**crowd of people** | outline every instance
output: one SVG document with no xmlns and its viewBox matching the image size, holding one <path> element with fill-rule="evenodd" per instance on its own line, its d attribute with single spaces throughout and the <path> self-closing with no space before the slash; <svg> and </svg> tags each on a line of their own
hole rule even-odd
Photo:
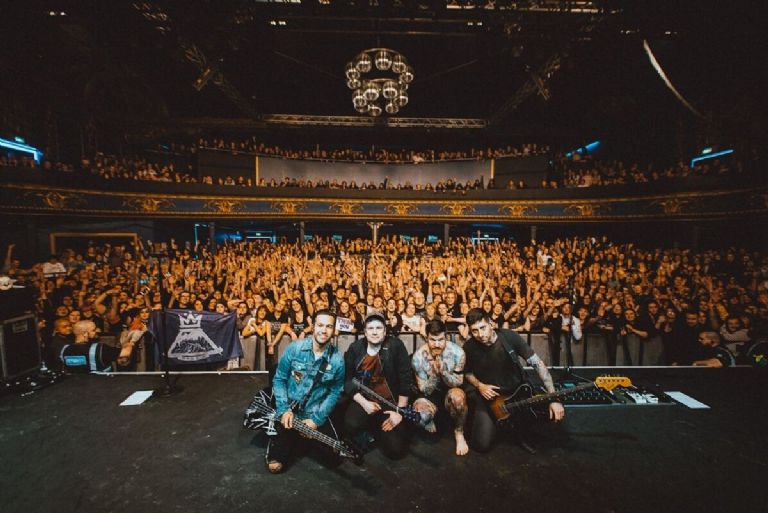
<svg viewBox="0 0 768 513">
<path fill-rule="evenodd" d="M 699 252 L 666 248 L 643 249 L 631 244 L 613 244 L 606 239 L 572 238 L 523 244 L 508 241 L 474 244 L 458 237 L 445 246 L 414 238 L 409 241 L 384 238 L 375 247 L 371 240 L 355 239 L 342 242 L 326 239 L 298 243 L 232 242 L 216 247 L 168 242 L 166 257 L 156 258 L 159 244 L 139 241 L 139 245 L 90 245 L 80 251 L 68 250 L 26 270 L 13 256 L 13 245 L 8 249 L 2 273 L 33 291 L 46 338 L 71 336 L 70 330 L 81 320 L 93 321 L 99 332 L 133 340 L 145 329 L 151 309 L 174 308 L 238 313 L 240 334 L 261 337 L 272 356 L 278 345 L 310 333 L 313 313 L 329 308 L 340 318 L 336 334 L 360 334 L 365 319 L 373 313 L 381 314 L 392 332 L 409 332 L 425 336 L 424 325 L 440 318 L 459 339 L 467 337 L 466 313 L 474 307 L 489 312 L 494 326 L 525 332 L 548 332 L 556 345 L 566 336 L 575 345 L 588 333 L 601 334 L 618 347 L 629 333 L 645 340 L 662 337 L 665 363 L 689 364 L 700 359 L 699 332 L 711 330 L 737 359 L 745 356 L 751 342 L 768 336 L 768 259 L 765 255 L 737 248 Z M 250 356 L 245 365 L 254 366 Z"/>
<path fill-rule="evenodd" d="M 197 148 L 204 149 L 226 151 L 235 154 L 242 153 L 290 159 L 351 162 L 374 162 L 400 164 L 462 160 L 482 160 L 507 157 L 518 157 L 550 154 L 550 146 L 537 144 L 525 144 L 519 147 L 510 145 L 496 148 L 475 148 L 467 150 L 426 150 L 404 149 L 394 150 L 383 148 L 354 149 L 348 148 L 322 148 L 318 145 L 310 149 L 285 148 L 275 145 L 269 145 L 259 141 L 254 137 L 245 140 L 231 141 L 218 138 L 209 139 L 203 138 L 198 139 Z"/>
<path fill-rule="evenodd" d="M 657 169 L 652 166 L 641 166 L 637 164 L 626 164 L 620 161 L 606 161 L 562 158 L 556 160 L 555 166 L 563 177 L 559 182 L 565 187 L 576 188 L 612 185 L 622 185 L 646 183 L 674 179 L 683 179 L 693 176 L 722 176 L 739 177 L 745 174 L 744 166 L 741 160 L 719 159 L 708 161 L 701 161 L 695 164 L 693 168 L 681 161 L 661 169 Z"/>
<path fill-rule="evenodd" d="M 463 181 L 451 178 L 440 180 L 435 184 L 428 182 L 424 184 L 420 183 L 413 183 L 408 180 L 402 183 L 387 178 L 381 182 L 367 181 L 362 181 L 358 184 L 354 179 L 349 181 L 333 179 L 329 180 L 296 179 L 286 177 L 279 181 L 273 178 L 269 180 L 262 178 L 259 182 L 259 186 L 264 187 L 330 189 L 353 190 L 409 190 L 433 192 L 459 192 L 485 189 L 486 185 L 482 179 L 469 180 Z M 487 185 L 492 186 L 492 182 Z"/>
<path fill-rule="evenodd" d="M 107 180 L 122 179 L 247 187 L 303 188 L 413 190 L 432 192 L 446 192 L 493 188 L 497 186 L 493 178 L 465 180 L 460 177 L 447 177 L 435 183 L 414 183 L 407 178 L 391 177 L 378 182 L 322 178 L 290 177 L 253 180 L 253 176 L 200 174 L 196 168 L 196 153 L 204 147 L 237 152 L 255 152 L 260 155 L 284 158 L 332 161 L 364 160 L 408 163 L 431 162 L 463 158 L 477 160 L 507 156 L 541 154 L 550 150 L 546 146 L 526 145 L 520 150 L 510 147 L 502 149 L 472 150 L 468 152 L 415 152 L 411 150 L 393 154 L 384 150 L 355 151 L 351 150 L 315 150 L 295 151 L 266 146 L 253 140 L 236 143 L 214 138 L 211 142 L 201 139 L 196 147 L 173 146 L 171 150 L 144 156 L 119 157 L 98 153 L 92 158 L 84 158 L 76 165 L 45 160 L 38 166 L 32 158 L 0 155 L 0 166 L 27 167 L 39 167 L 44 171 L 73 176 L 94 176 Z M 579 188 L 612 185 L 629 185 L 700 176 L 723 176 L 738 178 L 754 172 L 755 160 L 748 162 L 727 158 L 699 161 L 693 168 L 681 161 L 664 168 L 625 163 L 620 161 L 602 161 L 587 157 L 558 155 L 553 157 L 551 168 L 539 183 L 529 183 L 520 179 L 511 179 L 501 186 L 508 189 L 549 188 Z"/>
</svg>

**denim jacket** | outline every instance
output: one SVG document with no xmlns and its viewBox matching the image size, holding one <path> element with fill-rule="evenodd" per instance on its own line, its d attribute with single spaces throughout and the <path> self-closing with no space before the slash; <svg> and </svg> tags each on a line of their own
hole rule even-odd
<svg viewBox="0 0 768 513">
<path fill-rule="evenodd" d="M 279 362 L 273 381 L 273 390 L 276 401 L 276 413 L 278 418 L 288 411 L 291 401 L 301 401 L 311 387 L 312 390 L 303 411 L 293 412 L 298 420 L 311 419 L 318 427 L 325 423 L 341 394 L 343 388 L 345 372 L 343 358 L 333 345 L 329 343 L 323 356 L 317 360 L 312 349 L 312 337 L 294 341 L 288 346 Z M 325 358 L 330 360 L 321 378 L 312 389 L 314 378 Z"/>
</svg>

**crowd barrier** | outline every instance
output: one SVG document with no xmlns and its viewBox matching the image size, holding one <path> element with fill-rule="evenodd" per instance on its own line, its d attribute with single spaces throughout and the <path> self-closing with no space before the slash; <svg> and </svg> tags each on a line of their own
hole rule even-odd
<svg viewBox="0 0 768 513">
<path fill-rule="evenodd" d="M 663 365 L 663 344 L 660 336 L 643 339 L 633 334 L 612 339 L 603 334 L 585 333 L 580 341 L 574 343 L 562 336 L 559 344 L 550 341 L 550 336 L 543 332 L 518 332 L 547 366 L 644 366 Z M 244 364 L 255 370 L 267 370 L 266 341 L 260 337 L 250 337 L 256 339 L 254 344 L 243 344 L 255 351 L 253 358 L 249 355 L 244 356 Z M 413 332 L 399 332 L 393 334 L 402 340 L 410 355 L 426 341 L 420 334 Z M 363 334 L 340 334 L 333 338 L 332 342 L 343 355 L 353 342 Z M 279 361 L 287 347 L 292 341 L 290 336 L 284 335 L 275 348 L 275 362 Z M 448 339 L 463 345 L 459 332 L 448 332 Z M 252 360 L 253 366 L 248 365 Z"/>
</svg>

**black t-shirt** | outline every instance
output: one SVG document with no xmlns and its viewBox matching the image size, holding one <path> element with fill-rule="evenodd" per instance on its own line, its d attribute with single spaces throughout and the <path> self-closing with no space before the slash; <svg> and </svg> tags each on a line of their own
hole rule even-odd
<svg viewBox="0 0 768 513">
<path fill-rule="evenodd" d="M 719 345 L 708 349 L 709 354 L 709 358 L 715 358 L 720 361 L 723 366 L 726 367 L 732 366 L 736 364 L 736 359 L 733 353 L 726 347 L 722 345 Z"/>
<path fill-rule="evenodd" d="M 282 324 L 287 324 L 291 321 L 287 312 L 281 312 L 278 316 L 273 312 L 267 315 L 267 319 L 271 322 L 271 332 L 273 336 L 278 333 Z"/>
<path fill-rule="evenodd" d="M 480 382 L 501 387 L 500 393 L 512 393 L 524 381 L 523 370 L 518 362 L 514 362 L 505 349 L 502 339 L 508 340 L 510 346 L 515 349 L 517 355 L 525 360 L 533 356 L 534 352 L 517 333 L 510 330 L 501 329 L 496 331 L 497 339 L 491 346 L 487 346 L 473 339 L 467 342 L 464 346 L 466 357 L 465 374 L 473 373 Z"/>
<path fill-rule="evenodd" d="M 109 370 L 108 367 L 119 358 L 122 349 L 99 343 L 82 343 L 80 344 L 72 344 L 66 347 L 61 355 L 65 368 L 71 372 L 84 373 L 88 373 L 92 371 L 92 366 L 98 371 Z"/>
<path fill-rule="evenodd" d="M 296 335 L 300 336 L 303 331 L 309 326 L 308 321 L 308 317 L 305 312 L 302 316 L 302 320 L 298 321 L 295 315 L 291 315 L 289 316 L 291 328 Z"/>
</svg>

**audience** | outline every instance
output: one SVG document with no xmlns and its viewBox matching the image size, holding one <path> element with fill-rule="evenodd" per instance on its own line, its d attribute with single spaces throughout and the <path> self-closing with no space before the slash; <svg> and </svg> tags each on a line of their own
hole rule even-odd
<svg viewBox="0 0 768 513">
<path fill-rule="evenodd" d="M 480 160 L 491 158 L 547 154 L 550 150 L 547 146 L 526 145 L 519 149 L 509 146 L 505 148 L 462 151 L 428 151 L 402 150 L 397 152 L 381 149 L 358 151 L 349 149 L 333 150 L 317 148 L 309 150 L 290 150 L 257 142 L 253 139 L 239 142 L 227 142 L 221 139 L 199 139 L 197 146 L 169 145 L 161 152 L 153 151 L 152 156 L 164 163 L 153 162 L 141 156 L 123 157 L 109 156 L 99 153 L 91 159 L 83 158 L 77 166 L 46 161 L 39 167 L 44 171 L 81 176 L 85 174 L 109 180 L 124 179 L 248 187 L 304 188 L 413 190 L 435 192 L 458 192 L 495 187 L 494 179 L 463 180 L 457 177 L 447 177 L 435 183 L 413 183 L 408 180 L 386 179 L 382 182 L 328 179 L 286 177 L 282 179 L 262 179 L 256 184 L 250 176 L 199 176 L 191 162 L 195 162 L 199 149 L 211 149 L 236 153 L 251 153 L 271 157 L 328 161 L 354 161 L 411 164 L 452 160 Z M 692 168 L 681 161 L 661 169 L 616 161 L 603 161 L 577 155 L 569 157 L 559 155 L 554 157 L 546 179 L 537 184 L 526 183 L 519 179 L 509 179 L 506 189 L 545 188 L 578 188 L 611 185 L 627 185 L 700 176 L 725 176 L 737 178 L 753 172 L 758 167 L 754 159 L 746 164 L 742 161 L 728 158 L 700 161 Z M 32 158 L 0 155 L 0 166 L 25 167 L 38 167 Z"/>
<path fill-rule="evenodd" d="M 253 138 L 233 142 L 218 138 L 210 139 L 200 138 L 197 144 L 198 149 L 218 150 L 230 152 L 235 154 L 244 153 L 290 159 L 359 162 L 376 162 L 400 164 L 460 160 L 481 160 L 506 157 L 518 157 L 549 154 L 550 150 L 547 145 L 527 144 L 520 147 L 507 146 L 502 148 L 493 148 L 461 150 L 424 150 L 402 149 L 395 151 L 390 149 L 373 147 L 363 150 L 347 148 L 338 149 L 322 148 L 318 145 L 310 149 L 283 148 L 279 146 L 266 144 Z"/>
<path fill-rule="evenodd" d="M 628 185 L 674 179 L 683 179 L 693 176 L 726 176 L 737 177 L 745 174 L 744 164 L 740 160 L 718 159 L 697 162 L 693 168 L 681 161 L 661 169 L 657 169 L 652 166 L 641 166 L 637 164 L 628 164 L 618 161 L 605 162 L 600 160 L 584 159 L 569 159 L 561 156 L 554 159 L 554 166 L 558 174 L 562 176 L 562 183 L 563 187 L 578 188 L 609 185 Z M 542 187 L 552 186 L 548 184 Z"/>
<path fill-rule="evenodd" d="M 552 319 L 565 318 L 574 313 L 584 334 L 601 333 L 616 340 L 631 332 L 644 337 L 660 336 L 666 343 L 667 363 L 694 362 L 699 332 L 716 332 L 723 346 L 741 356 L 753 341 L 768 335 L 768 256 L 743 249 L 708 250 L 696 253 L 686 249 L 655 248 L 643 249 L 631 244 L 613 244 L 605 238 L 571 238 L 525 244 L 508 241 L 473 245 L 468 239 L 454 239 L 446 246 L 413 238 L 409 241 L 386 237 L 374 246 L 371 240 L 353 239 L 342 242 L 319 238 L 303 244 L 228 241 L 213 252 L 207 245 L 179 245 L 172 239 L 167 246 L 167 257 L 157 259 L 158 244 L 89 246 L 81 251 L 65 250 L 57 261 L 67 272 L 46 275 L 43 261 L 25 271 L 8 248 L 3 273 L 35 292 L 39 314 L 54 331 L 43 338 L 66 336 L 64 318 L 72 325 L 82 320 L 93 320 L 102 334 L 120 335 L 141 328 L 149 310 L 171 307 L 224 312 L 243 306 L 241 325 L 248 326 L 248 316 L 258 319 L 249 334 L 269 323 L 269 347 L 279 344 L 284 334 L 292 339 L 309 329 L 308 321 L 316 310 L 332 308 L 344 319 L 338 326 L 343 333 L 357 333 L 365 316 L 378 311 L 396 331 L 421 332 L 425 323 L 437 317 L 462 333 L 463 316 L 471 307 L 489 310 L 496 325 L 523 331 L 538 331 L 559 326 Z"/>
</svg>

